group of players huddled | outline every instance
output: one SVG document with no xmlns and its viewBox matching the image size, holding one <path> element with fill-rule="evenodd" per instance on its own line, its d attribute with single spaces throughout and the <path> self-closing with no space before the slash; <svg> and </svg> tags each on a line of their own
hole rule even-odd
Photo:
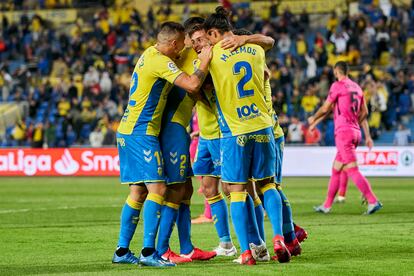
<svg viewBox="0 0 414 276">
<path fill-rule="evenodd" d="M 226 199 L 230 200 L 230 215 L 242 254 L 234 262 L 246 265 L 254 265 L 258 261 L 270 261 L 289 262 L 290 258 L 301 254 L 301 243 L 307 236 L 306 231 L 293 223 L 290 205 L 280 186 L 284 141 L 284 135 L 272 106 L 268 70 L 265 63 L 265 51 L 274 45 L 273 38 L 240 30 L 233 30 L 224 7 L 219 7 L 208 18 L 192 17 L 182 25 L 174 22 L 167 22 L 161 25 L 156 44 L 145 51 L 136 64 L 131 81 L 129 102 L 117 132 L 117 143 L 120 160 L 121 183 L 129 185 L 130 192 L 122 211 L 118 247 L 112 259 L 112 263 L 127 263 L 161 267 L 171 266 L 195 260 L 208 260 L 217 256 L 234 256 L 238 253 L 230 235 L 229 216 Z M 219 241 L 218 247 L 213 251 L 204 251 L 194 246 L 191 240 L 191 225 L 190 202 L 193 192 L 192 175 L 202 176 L 202 190 L 210 206 Z M 195 161 L 192 169 L 189 154 L 190 139 L 187 130 L 194 106 L 196 106 L 200 130 L 200 137 Z M 139 257 L 135 256 L 129 248 L 143 207 L 143 246 Z M 272 226 L 272 242 L 275 255 L 271 258 L 266 246 L 264 226 L 264 209 Z M 177 228 L 180 245 L 180 254 L 172 252 L 168 244 L 175 223 Z M 321 111 L 309 122 L 315 125 L 326 112 Z"/>
</svg>

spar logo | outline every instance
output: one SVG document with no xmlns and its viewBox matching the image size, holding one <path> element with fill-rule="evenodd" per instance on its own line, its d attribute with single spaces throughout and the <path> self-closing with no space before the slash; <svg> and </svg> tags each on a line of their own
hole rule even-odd
<svg viewBox="0 0 414 276">
<path fill-rule="evenodd" d="M 103 154 L 99 154 L 91 150 L 85 150 L 81 152 L 80 156 L 75 154 L 75 158 L 72 151 L 66 149 L 63 151 L 51 149 L 47 151 L 39 151 L 42 153 L 25 152 L 24 150 L 10 151 L 5 154 L 0 154 L 0 174 L 3 172 L 7 174 L 16 175 L 23 174 L 28 176 L 32 176 L 37 174 L 44 175 L 63 175 L 65 176 L 78 174 L 89 175 L 99 175 L 99 173 L 110 172 L 120 172 L 119 159 L 118 155 Z"/>
<path fill-rule="evenodd" d="M 357 155 L 358 164 L 364 166 L 398 166 L 398 151 L 359 151 L 358 150 Z"/>
</svg>

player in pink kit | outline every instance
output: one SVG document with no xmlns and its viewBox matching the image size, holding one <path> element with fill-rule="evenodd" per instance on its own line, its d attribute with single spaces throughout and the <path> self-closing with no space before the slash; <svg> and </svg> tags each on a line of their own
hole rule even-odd
<svg viewBox="0 0 414 276">
<path fill-rule="evenodd" d="M 372 214 L 382 208 L 382 204 L 378 200 L 374 194 L 368 181 L 360 172 L 357 165 L 357 160 L 355 151 L 361 139 L 361 135 L 360 124 L 364 132 L 366 145 L 370 150 L 374 144 L 370 135 L 367 119 L 368 113 L 367 106 L 364 100 L 363 93 L 359 85 L 348 78 L 348 66 L 346 62 L 340 61 L 334 65 L 334 73 L 337 80 L 331 87 L 328 97 L 320 109 L 312 116 L 308 118 L 310 129 L 314 129 L 321 118 L 333 110 L 334 114 L 335 134 L 335 141 L 337 152 L 332 170 L 332 174 L 329 184 L 327 197 L 323 205 L 314 207 L 315 211 L 325 213 L 329 213 L 339 187 L 341 171 L 344 171 L 347 175 L 356 185 L 368 202 L 368 208 L 365 214 Z"/>
</svg>

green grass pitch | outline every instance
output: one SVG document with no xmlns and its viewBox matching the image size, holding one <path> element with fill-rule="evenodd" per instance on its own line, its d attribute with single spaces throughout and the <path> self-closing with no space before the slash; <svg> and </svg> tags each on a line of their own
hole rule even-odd
<svg viewBox="0 0 414 276">
<path fill-rule="evenodd" d="M 248 275 L 272 275 L 276 274 L 307 275 L 385 275 L 414 275 L 414 178 L 370 178 L 374 190 L 384 204 L 384 208 L 378 213 L 371 216 L 362 216 L 365 206 L 360 205 L 359 192 L 351 183 L 346 204 L 334 205 L 332 213 L 327 215 L 313 213 L 312 206 L 322 203 L 326 192 L 327 178 L 284 178 L 285 191 L 291 202 L 294 213 L 294 220 L 308 231 L 310 237 L 303 244 L 303 252 L 301 256 L 293 258 L 289 264 L 281 264 L 273 262 L 261 263 L 253 267 L 242 266 L 232 263 L 232 258 L 218 257 L 208 262 L 195 262 L 168 269 L 147 268 L 131 265 L 111 265 L 111 258 L 116 246 L 120 212 L 128 190 L 126 186 L 121 186 L 116 178 L 0 178 L 0 275 L 53 274 L 67 273 L 71 274 L 120 275 L 174 275 L 239 275 L 244 272 Z M 195 245 L 204 249 L 213 249 L 218 241 L 213 224 L 192 226 L 192 237 Z M 141 246 L 142 234 L 142 220 L 132 242 L 131 249 L 138 253 Z M 192 215 L 196 216 L 202 211 L 203 204 L 201 196 L 194 194 L 192 206 Z M 178 250 L 178 237 L 174 229 L 171 245 L 173 250 Z M 271 229 L 270 224 L 266 218 L 267 241 L 271 241 Z M 272 245 L 268 242 L 269 250 Z"/>
</svg>

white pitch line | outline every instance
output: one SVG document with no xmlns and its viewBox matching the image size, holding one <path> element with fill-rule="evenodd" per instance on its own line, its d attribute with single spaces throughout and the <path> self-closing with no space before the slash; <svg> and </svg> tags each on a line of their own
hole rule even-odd
<svg viewBox="0 0 414 276">
<path fill-rule="evenodd" d="M 111 205 L 91 206 L 62 206 L 55 208 L 43 208 L 23 209 L 16 209 L 0 210 L 0 214 L 18 213 L 31 212 L 41 211 L 60 210 L 68 210 L 86 208 L 98 208 L 117 207 L 121 207 L 121 205 L 117 205 L 113 204 Z"/>
</svg>

